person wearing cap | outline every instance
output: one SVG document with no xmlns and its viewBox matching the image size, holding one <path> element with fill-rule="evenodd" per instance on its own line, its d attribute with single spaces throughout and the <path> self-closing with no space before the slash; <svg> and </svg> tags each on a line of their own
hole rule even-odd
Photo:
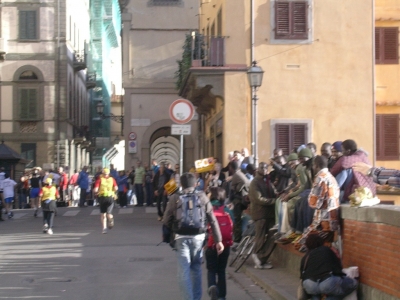
<svg viewBox="0 0 400 300">
<path fill-rule="evenodd" d="M 312 152 L 309 148 L 305 148 L 300 151 L 299 156 L 299 162 L 303 165 L 305 174 L 307 180 L 303 190 L 299 195 L 299 199 L 296 203 L 294 209 L 293 217 L 291 221 L 291 226 L 293 231 L 299 236 L 295 237 L 299 239 L 304 230 L 311 224 L 313 217 L 314 213 L 314 209 L 308 205 L 308 199 L 314 179 L 316 173 L 313 167 L 315 157 L 313 156 Z"/>
<path fill-rule="evenodd" d="M 105 234 L 107 233 L 107 228 L 112 229 L 114 225 L 114 219 L 112 213 L 114 202 L 115 194 L 118 190 L 118 186 L 115 179 L 110 176 L 110 169 L 104 167 L 103 173 L 96 181 L 94 187 L 94 193 L 97 195 L 99 203 L 101 216 L 100 216 L 102 227 L 102 233 Z"/>
<path fill-rule="evenodd" d="M 52 178 L 48 178 L 44 180 L 44 186 L 40 189 L 39 193 L 39 197 L 43 213 L 43 233 L 47 233 L 50 235 L 54 234 L 52 229 L 53 225 L 54 217 L 56 209 L 56 199 L 59 198 L 59 194 L 58 190 L 56 186 L 52 185 Z"/>
<path fill-rule="evenodd" d="M 333 162 L 331 169 L 341 156 L 343 155 L 342 150 L 342 141 L 337 141 L 333 143 L 331 147 L 331 150 Z"/>
<path fill-rule="evenodd" d="M 279 231 L 282 236 L 278 239 L 277 243 L 288 243 L 301 236 L 302 230 L 296 232 L 294 224 L 295 224 L 295 208 L 300 200 L 306 195 L 307 197 L 311 188 L 312 182 L 310 175 L 303 163 L 311 160 L 313 156 L 311 150 L 305 147 L 300 150 L 298 155 L 294 153 L 290 154 L 287 161 L 294 171 L 297 180 L 292 182 L 288 187 L 285 192 L 280 198 L 282 202 L 281 209 L 279 215 Z"/>
</svg>

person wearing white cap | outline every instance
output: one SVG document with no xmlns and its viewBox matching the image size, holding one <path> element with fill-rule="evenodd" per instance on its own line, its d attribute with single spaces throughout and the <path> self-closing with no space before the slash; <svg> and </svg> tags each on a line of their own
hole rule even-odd
<svg viewBox="0 0 400 300">
<path fill-rule="evenodd" d="M 114 204 L 114 200 L 116 193 L 118 190 L 118 186 L 114 178 L 110 176 L 110 171 L 107 167 L 103 169 L 103 174 L 99 176 L 95 183 L 94 188 L 94 192 L 98 197 L 100 207 L 100 211 L 101 215 L 100 215 L 102 227 L 102 233 L 105 234 L 107 233 L 107 220 L 108 222 L 108 229 L 112 229 L 114 225 L 114 219 L 112 213 L 113 208 Z"/>
</svg>

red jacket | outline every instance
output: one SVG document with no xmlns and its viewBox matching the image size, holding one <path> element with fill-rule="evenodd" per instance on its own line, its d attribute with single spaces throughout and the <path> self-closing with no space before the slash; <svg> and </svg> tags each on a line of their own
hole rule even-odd
<svg viewBox="0 0 400 300">
<path fill-rule="evenodd" d="M 63 172 L 63 173 L 59 174 L 61 175 L 60 182 L 59 186 L 61 190 L 66 190 L 68 185 L 68 176 L 67 174 Z"/>
</svg>

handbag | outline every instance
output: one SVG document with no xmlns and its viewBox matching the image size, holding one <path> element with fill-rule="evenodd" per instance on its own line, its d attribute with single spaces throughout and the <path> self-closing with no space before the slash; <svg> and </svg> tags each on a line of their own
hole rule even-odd
<svg viewBox="0 0 400 300">
<path fill-rule="evenodd" d="M 297 289 L 297 299 L 300 300 L 307 300 L 311 297 L 310 296 L 305 290 L 302 284 L 303 282 L 303 280 L 301 278 L 300 281 L 299 285 Z M 302 273 L 304 273 L 304 272 L 306 268 L 309 256 L 309 254 L 307 254 L 307 255 Z"/>
</svg>

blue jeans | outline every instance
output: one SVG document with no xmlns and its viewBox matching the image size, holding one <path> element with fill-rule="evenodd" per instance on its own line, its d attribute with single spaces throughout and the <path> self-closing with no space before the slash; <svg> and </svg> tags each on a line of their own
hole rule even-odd
<svg viewBox="0 0 400 300">
<path fill-rule="evenodd" d="M 332 276 L 321 282 L 308 279 L 303 281 L 303 286 L 307 293 L 312 295 L 312 300 L 321 299 L 321 294 L 327 294 L 326 300 L 338 300 L 343 298 L 348 295 L 356 289 L 358 285 L 358 281 L 349 277 Z"/>
<path fill-rule="evenodd" d="M 199 235 L 192 238 L 180 238 L 175 241 L 175 246 L 177 250 L 178 270 L 178 281 L 182 297 L 183 300 L 201 300 L 202 296 L 202 261 L 203 253 L 202 249 L 204 240 L 204 235 Z"/>
</svg>

